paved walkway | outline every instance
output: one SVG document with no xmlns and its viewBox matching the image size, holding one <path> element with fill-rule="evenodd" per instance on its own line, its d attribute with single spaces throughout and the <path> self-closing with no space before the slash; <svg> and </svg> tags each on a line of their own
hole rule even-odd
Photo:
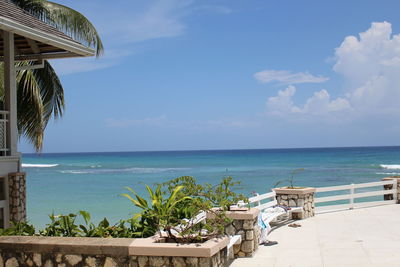
<svg viewBox="0 0 400 267">
<path fill-rule="evenodd" d="M 383 206 L 320 214 L 312 218 L 296 222 L 303 226 L 296 228 L 282 226 L 272 231 L 269 236 L 271 240 L 279 241 L 277 245 L 267 247 L 260 246 L 254 257 L 237 259 L 232 263 L 231 267 L 272 266 L 278 267 L 290 266 L 297 267 L 310 266 L 339 267 L 349 266 L 353 267 L 364 266 L 400 266 L 400 205 Z"/>
</svg>

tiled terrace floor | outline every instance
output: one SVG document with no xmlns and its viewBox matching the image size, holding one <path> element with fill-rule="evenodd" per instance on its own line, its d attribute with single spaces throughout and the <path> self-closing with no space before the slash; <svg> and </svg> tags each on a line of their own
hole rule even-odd
<svg viewBox="0 0 400 267">
<path fill-rule="evenodd" d="M 282 226 L 272 231 L 269 236 L 270 240 L 278 241 L 278 245 L 260 247 L 253 258 L 236 259 L 230 267 L 273 266 L 279 267 L 288 266 L 298 267 L 307 266 L 341 267 L 348 266 L 356 267 L 361 266 L 400 266 L 400 204 L 328 213 L 318 215 L 309 219 L 297 221 L 303 227 L 295 228 Z"/>
</svg>

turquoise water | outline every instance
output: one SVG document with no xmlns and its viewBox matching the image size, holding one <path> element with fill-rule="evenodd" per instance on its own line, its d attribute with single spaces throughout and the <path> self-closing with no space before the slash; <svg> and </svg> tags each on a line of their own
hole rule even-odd
<svg viewBox="0 0 400 267">
<path fill-rule="evenodd" d="M 223 177 L 229 175 L 242 182 L 239 191 L 249 195 L 252 191 L 267 192 L 277 181 L 289 178 L 292 170 L 300 167 L 305 170 L 295 175 L 295 185 L 317 187 L 377 181 L 381 178 L 390 175 L 400 175 L 400 147 L 367 147 L 363 148 L 336 148 L 245 150 L 203 151 L 145 152 L 97 153 L 40 154 L 23 154 L 23 168 L 27 173 L 27 205 L 29 222 L 41 227 L 48 221 L 47 216 L 52 213 L 67 213 L 85 209 L 91 213 L 96 222 L 106 216 L 112 221 L 129 218 L 134 210 L 129 201 L 119 194 L 126 192 L 124 186 L 130 186 L 140 193 L 144 193 L 144 185 L 163 181 L 185 175 L 194 176 L 201 182 L 216 183 Z"/>
</svg>

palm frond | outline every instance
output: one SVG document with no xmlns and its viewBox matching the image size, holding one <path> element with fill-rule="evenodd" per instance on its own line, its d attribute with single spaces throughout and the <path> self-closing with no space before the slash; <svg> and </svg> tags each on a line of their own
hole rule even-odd
<svg viewBox="0 0 400 267">
<path fill-rule="evenodd" d="M 44 131 L 50 119 L 54 117 L 56 119 L 62 116 L 65 107 L 64 100 L 64 92 L 60 81 L 54 70 L 46 60 L 44 63 L 44 68 L 31 70 L 20 70 L 17 74 L 17 97 L 18 101 L 17 105 L 18 127 L 19 134 L 25 136 L 34 145 L 36 150 L 41 151 L 43 143 Z M 33 65 L 35 62 L 20 62 L 16 65 L 21 66 Z"/>
<path fill-rule="evenodd" d="M 46 126 L 48 122 L 52 117 L 52 116 L 56 119 L 62 116 L 65 108 L 64 95 L 64 91 L 60 80 L 55 71 L 52 67 L 48 61 L 44 61 L 44 68 L 32 70 L 40 89 L 41 98 L 43 103 L 43 118 Z"/>
<path fill-rule="evenodd" d="M 19 135 L 24 135 L 34 146 L 37 151 L 41 150 L 43 142 L 43 134 L 45 126 L 42 114 L 43 114 L 43 102 L 41 97 L 39 85 L 32 71 L 26 70 L 22 70 L 17 73 L 17 100 L 18 98 L 17 107 L 17 123 Z M 30 62 L 21 62 L 17 65 L 28 65 Z"/>
<path fill-rule="evenodd" d="M 81 42 L 91 47 L 95 48 L 97 57 L 103 53 L 104 48 L 102 42 L 98 33 L 96 29 L 92 23 L 83 15 L 77 11 L 66 6 L 56 3 L 49 1 L 45 1 L 44 5 L 47 11 L 47 21 L 49 22 L 56 28 L 70 36 L 77 41 Z"/>
<path fill-rule="evenodd" d="M 77 11 L 66 6 L 53 2 L 45 0 L 12 0 L 12 2 L 29 13 L 46 23 L 65 33 L 75 40 L 95 49 L 96 51 L 96 55 L 99 56 L 103 53 L 104 48 L 100 37 L 94 25 L 83 15 Z"/>
<path fill-rule="evenodd" d="M 18 130 L 20 135 L 26 136 L 29 141 L 34 144 L 37 151 L 42 149 L 44 131 L 50 119 L 61 117 L 65 108 L 63 87 L 54 70 L 49 63 L 45 60 L 43 69 L 27 70 L 17 72 L 17 84 L 18 90 L 17 94 L 18 104 Z M 75 40 L 95 49 L 97 57 L 101 55 L 103 51 L 103 45 L 98 33 L 92 23 L 84 16 L 80 13 L 70 8 L 60 4 L 45 0 L 10 0 L 15 4 L 26 11 L 39 19 L 65 33 Z M 4 90 L 1 79 L 3 72 L 0 72 L 0 99 L 3 99 Z M 33 62 L 17 63 L 23 65 L 32 65 Z"/>
<path fill-rule="evenodd" d="M 46 0 L 12 0 L 13 3 L 34 16 L 41 20 L 45 20 L 47 12 L 47 10 L 44 4 Z"/>
</svg>

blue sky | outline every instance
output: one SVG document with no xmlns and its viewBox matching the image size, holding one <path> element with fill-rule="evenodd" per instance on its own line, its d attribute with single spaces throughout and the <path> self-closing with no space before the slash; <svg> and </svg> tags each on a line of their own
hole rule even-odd
<svg viewBox="0 0 400 267">
<path fill-rule="evenodd" d="M 49 124 L 46 132 L 43 152 L 77 152 L 258 148 L 393 145 L 399 145 L 400 127 L 400 32 L 399 1 L 279 1 L 244 1 L 240 0 L 218 1 L 161 0 L 157 1 L 65 1 L 60 2 L 82 12 L 97 26 L 105 45 L 105 55 L 98 59 L 65 59 L 52 61 L 64 85 L 67 107 L 64 118 Z M 32 146 L 21 139 L 20 148 L 21 152 L 32 152 Z"/>
</svg>

